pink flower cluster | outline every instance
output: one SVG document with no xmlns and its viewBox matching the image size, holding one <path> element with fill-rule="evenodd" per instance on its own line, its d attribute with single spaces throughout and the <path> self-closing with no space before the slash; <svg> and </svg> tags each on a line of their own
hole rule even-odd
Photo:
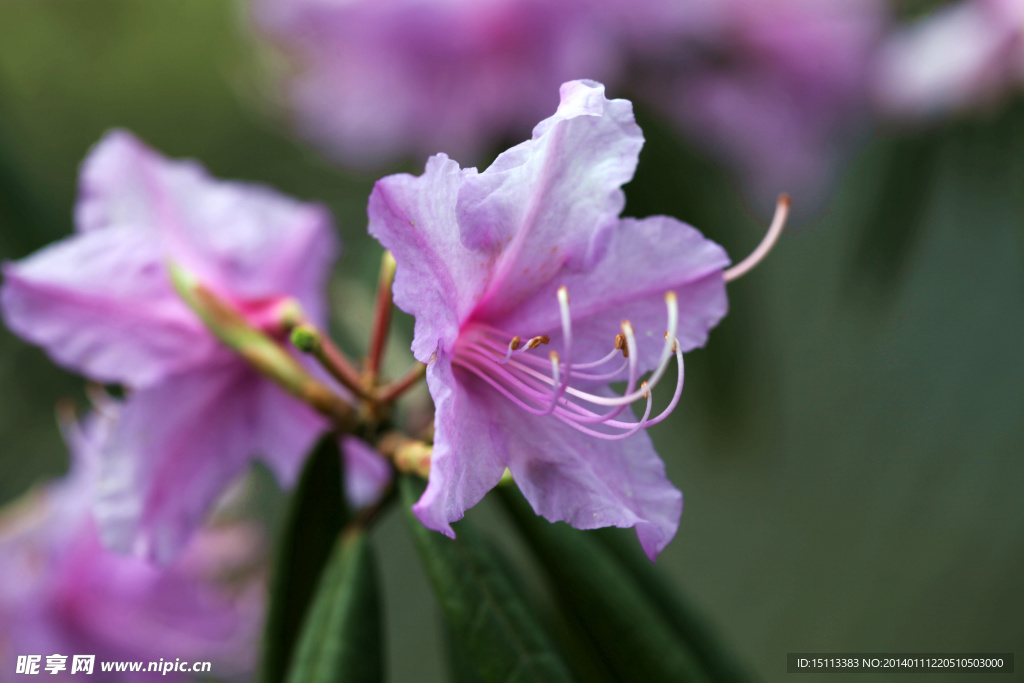
<svg viewBox="0 0 1024 683">
<path fill-rule="evenodd" d="M 745 186 L 760 202 L 784 189 L 799 195 L 807 206 L 825 197 L 844 160 L 876 121 L 916 122 L 988 105 L 1019 86 L 1024 78 L 1024 0 L 957 0 L 914 22 L 897 22 L 884 0 L 566 0 L 551 2 L 531 0 L 257 0 L 254 12 L 256 25 L 294 59 L 287 87 L 290 105 L 303 132 L 346 164 L 377 165 L 408 155 L 419 157 L 440 152 L 475 161 L 488 157 L 500 141 L 520 138 L 541 111 L 547 111 L 555 85 L 572 78 L 592 78 L 630 95 L 674 124 L 689 142 L 733 168 Z"/>
<path fill-rule="evenodd" d="M 348 0 L 259 0 L 255 5 L 256 25 L 293 56 L 295 67 L 287 87 L 300 128 L 341 160 L 362 165 L 386 162 L 398 156 L 447 153 L 459 158 L 480 159 L 498 140 L 523 136 L 540 112 L 548 110 L 555 87 L 570 78 L 590 78 L 629 91 L 674 121 L 687 136 L 740 169 L 749 187 L 772 196 L 784 187 L 806 196 L 821 186 L 823 174 L 866 118 L 869 55 L 886 22 L 882 0 L 642 0 L 626 3 L 603 0 Z"/>
<path fill-rule="evenodd" d="M 481 173 L 441 155 L 432 157 L 423 176 L 389 176 L 378 183 L 369 200 L 370 231 L 394 254 L 394 303 L 417 318 L 412 352 L 423 363 L 436 412 L 429 487 L 414 511 L 427 526 L 445 532 L 498 481 L 507 468 L 539 514 L 584 528 L 614 525 L 636 528 L 644 549 L 653 559 L 672 538 L 679 523 L 683 497 L 671 483 L 644 429 L 661 421 L 677 406 L 683 386 L 683 353 L 701 345 L 727 310 L 725 287 L 729 260 L 723 250 L 686 224 L 666 216 L 623 220 L 624 186 L 633 176 L 643 140 L 629 101 L 606 98 L 603 86 L 588 80 L 563 84 L 558 110 L 535 127 L 532 138 L 511 148 Z M 183 270 L 236 311 L 246 328 L 270 338 L 281 335 L 283 312 L 301 308 L 303 319 L 324 328 L 326 275 L 337 250 L 324 209 L 287 198 L 267 188 L 213 180 L 195 162 L 166 160 L 125 132 L 106 136 L 83 164 L 76 234 L 20 262 L 4 264 L 0 304 L 9 327 L 47 350 L 57 361 L 100 382 L 121 384 L 128 396 L 104 407 L 107 427 L 95 439 L 95 483 L 90 492 L 100 534 L 108 547 L 169 565 L 200 529 L 216 498 L 253 458 L 262 458 L 287 486 L 327 422 L 302 401 L 269 380 L 188 304 L 189 298 L 172 284 L 172 272 Z M 356 506 L 374 503 L 392 473 L 369 445 L 349 436 L 344 441 L 350 498 Z M 654 391 L 671 396 L 666 409 L 652 411 Z M 610 385 L 622 381 L 627 388 L 616 395 Z"/>
<path fill-rule="evenodd" d="M 100 662 L 176 660 L 209 661 L 221 676 L 243 673 L 251 668 L 262 609 L 261 575 L 252 571 L 262 563 L 263 538 L 256 528 L 240 523 L 202 530 L 183 553 L 168 569 L 156 568 L 142 559 L 115 554 L 102 547 L 90 510 L 99 478 L 97 453 L 113 424 L 101 409 L 80 425 L 67 425 L 73 468 L 66 478 L 31 493 L 0 517 L 0 656 L 8 673 L 13 673 L 15 655 L 43 655 L 62 654 L 69 658 L 64 680 L 72 680 L 69 663 L 74 655 L 95 655 L 93 676 L 102 677 Z M 118 680 L 150 680 L 152 674 L 118 674 Z"/>
</svg>

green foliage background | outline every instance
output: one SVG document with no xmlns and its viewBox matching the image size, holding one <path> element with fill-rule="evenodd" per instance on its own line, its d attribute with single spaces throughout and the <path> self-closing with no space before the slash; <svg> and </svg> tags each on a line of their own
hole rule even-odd
<svg viewBox="0 0 1024 683">
<path fill-rule="evenodd" d="M 928 131 L 877 131 L 850 166 L 824 211 L 798 221 L 766 264 L 730 288 L 732 311 L 705 349 L 689 355 L 683 407 L 653 434 L 672 478 L 687 497 L 682 527 L 657 564 L 709 618 L 725 643 L 763 680 L 782 680 L 788 651 L 1010 652 L 1024 640 L 1024 354 L 1024 108 L 1011 104 L 996 112 Z M 379 247 L 365 234 L 365 202 L 374 179 L 385 172 L 419 169 L 413 164 L 365 175 L 339 169 L 293 138 L 262 96 L 261 55 L 244 32 L 244 9 L 225 0 L 139 1 L 5 0 L 0 6 L 0 259 L 18 259 L 69 232 L 77 164 L 106 129 L 125 126 L 170 157 L 198 157 L 216 176 L 260 181 L 331 206 L 346 245 L 332 292 L 339 319 L 337 338 L 357 353 L 362 350 Z M 657 121 L 638 111 L 648 141 L 636 180 L 627 187 L 628 215 L 667 213 L 692 223 L 740 258 L 761 239 L 767 207 L 747 207 L 724 171 L 696 155 Z M 81 395 L 82 381 L 53 367 L 43 354 L 0 329 L 0 503 L 63 471 L 67 458 L 52 417 L 59 397 Z M 391 681 L 434 680 L 443 676 L 440 624 L 426 578 L 398 515 L 390 515 L 373 535 L 383 576 Z M 490 501 L 468 515 L 520 560 L 523 552 Z M 411 324 L 402 318 L 394 336 L 397 349 L 410 338 Z M 391 354 L 400 369 L 408 353 Z"/>
</svg>

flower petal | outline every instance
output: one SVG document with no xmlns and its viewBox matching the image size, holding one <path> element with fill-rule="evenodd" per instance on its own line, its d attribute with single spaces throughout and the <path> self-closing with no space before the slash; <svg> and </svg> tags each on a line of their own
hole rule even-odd
<svg viewBox="0 0 1024 683">
<path fill-rule="evenodd" d="M 350 505 L 357 509 L 376 503 L 392 480 L 392 472 L 390 465 L 374 448 L 364 441 L 354 436 L 344 436 L 342 442 L 345 471 L 345 494 Z"/>
<path fill-rule="evenodd" d="M 494 393 L 485 386 L 477 387 L 476 380 L 453 368 L 448 355 L 439 350 L 437 358 L 427 369 L 427 382 L 435 404 L 435 434 L 428 487 L 412 509 L 424 526 L 454 537 L 450 523 L 462 518 L 466 510 L 478 503 L 498 482 L 504 472 L 507 455 L 503 427 L 495 421 L 487 405 L 480 403 L 471 388 L 476 387 L 479 392 Z"/>
<path fill-rule="evenodd" d="M 622 321 L 628 319 L 636 332 L 642 369 L 652 369 L 662 353 L 666 328 L 665 292 L 674 291 L 677 295 L 679 322 L 676 334 L 684 351 L 703 346 L 710 331 L 727 312 L 728 302 L 722 271 L 731 262 L 724 250 L 691 226 L 666 216 L 655 216 L 644 219 L 623 219 L 613 232 L 609 249 L 592 270 L 581 272 L 563 271 L 515 309 L 492 320 L 488 316 L 483 320 L 524 338 L 550 332 L 552 339 L 561 339 L 561 320 L 556 291 L 562 284 L 568 288 L 573 323 L 575 358 L 581 362 L 598 358 L 611 350 Z"/>
<path fill-rule="evenodd" d="M 50 246 L 20 262 L 3 264 L 4 285 L 0 293 L 0 303 L 7 325 L 20 336 L 44 347 L 57 362 L 100 381 L 124 383 L 134 387 L 143 387 L 225 353 L 173 290 L 157 244 L 142 231 L 119 228 L 82 233 Z"/>
<path fill-rule="evenodd" d="M 89 232 L 119 227 L 144 232 L 161 245 L 164 255 L 178 261 L 207 284 L 239 299 L 256 299 L 289 294 L 298 298 L 318 322 L 325 313 L 322 293 L 330 265 L 337 256 L 338 246 L 329 213 L 322 206 L 299 202 L 265 186 L 213 179 L 195 160 L 168 160 L 125 131 L 113 131 L 97 144 L 83 165 L 79 202 L 75 212 L 79 230 Z"/>
<path fill-rule="evenodd" d="M 542 285 L 563 267 L 582 269 L 592 266 L 602 255 L 625 202 L 621 186 L 633 177 L 644 136 L 634 120 L 631 102 L 622 99 L 606 100 L 603 85 L 590 81 L 572 81 L 561 86 L 561 103 L 556 114 L 535 126 L 533 138 L 501 154 L 485 172 L 466 178 L 458 199 L 458 220 L 464 244 L 498 259 L 483 304 L 491 311 L 512 310 L 527 293 Z"/>
<path fill-rule="evenodd" d="M 652 562 L 673 538 L 678 528 L 683 506 L 682 494 L 667 478 L 664 465 L 656 452 L 645 430 L 625 440 L 611 441 L 581 436 L 578 432 L 550 416 L 541 417 L 527 414 L 492 392 L 486 397 L 492 419 L 504 426 L 509 468 L 515 481 L 536 512 L 551 522 L 564 521 L 578 529 L 592 529 L 610 526 L 635 528 L 642 547 Z"/>
<path fill-rule="evenodd" d="M 416 317 L 413 353 L 420 362 L 428 362 L 439 344 L 449 350 L 457 335 L 460 323 L 472 310 L 482 291 L 491 267 L 491 261 L 486 255 L 467 249 L 461 242 L 455 215 L 456 198 L 464 179 L 476 175 L 475 169 L 460 169 L 458 164 L 442 154 L 430 158 L 423 175 L 416 177 L 406 174 L 388 176 L 377 182 L 369 200 L 369 232 L 394 254 L 397 266 L 393 289 L 396 306 Z"/>
<path fill-rule="evenodd" d="M 293 474 L 319 434 L 320 421 L 313 418 L 297 425 L 293 414 L 268 411 L 275 403 L 277 389 L 240 362 L 231 362 L 178 376 L 158 386 L 135 392 L 123 406 L 119 423 L 102 452 L 95 510 L 105 544 L 113 549 L 142 556 L 166 564 L 178 554 L 199 527 L 217 497 L 257 453 L 263 453 L 274 469 L 282 472 L 284 462 L 295 463 L 288 468 Z"/>
</svg>

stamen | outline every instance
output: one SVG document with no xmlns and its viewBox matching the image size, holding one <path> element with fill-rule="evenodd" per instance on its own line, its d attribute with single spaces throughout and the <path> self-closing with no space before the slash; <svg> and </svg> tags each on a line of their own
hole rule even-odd
<svg viewBox="0 0 1024 683">
<path fill-rule="evenodd" d="M 556 291 L 561 315 L 563 338 L 563 351 L 567 360 L 564 375 L 559 382 L 557 375 L 553 375 L 555 389 L 551 403 L 550 411 L 554 410 L 568 386 L 571 376 L 572 352 L 572 325 L 569 304 L 569 298 L 567 288 L 563 285 Z M 559 356 L 553 350 L 550 355 L 555 373 L 559 372 Z"/>
<path fill-rule="evenodd" d="M 563 342 L 561 348 L 550 351 L 546 360 L 528 352 L 551 341 L 547 335 L 534 336 L 524 345 L 520 336 L 514 336 L 507 344 L 508 333 L 486 325 L 477 326 L 471 334 L 461 338 L 455 360 L 457 364 L 486 382 L 519 407 L 533 415 L 549 415 L 582 433 L 604 439 L 616 440 L 629 437 L 641 429 L 657 424 L 675 409 L 681 397 L 684 379 L 682 351 L 676 335 L 678 324 L 678 302 L 675 292 L 665 293 L 668 329 L 660 359 L 646 382 L 640 382 L 640 356 L 635 331 L 628 320 L 623 320 L 612 350 L 600 359 L 578 364 L 572 362 L 573 345 L 572 322 L 567 289 L 563 286 L 557 291 L 562 323 Z M 677 367 L 677 381 L 670 404 L 655 417 L 651 417 L 654 388 L 666 372 L 674 356 Z M 628 367 L 628 376 L 624 394 L 611 396 L 603 392 L 595 393 L 571 386 L 571 379 L 604 382 L 619 380 Z M 640 400 L 646 403 L 643 415 L 638 421 L 623 421 L 616 419 L 627 407 Z M 623 359 L 618 369 L 607 367 L 621 352 Z M 580 372 L 581 369 L 596 369 L 593 373 Z M 603 425 L 600 430 L 586 425 Z M 604 406 L 605 412 L 595 411 Z"/>
<path fill-rule="evenodd" d="M 555 390 L 546 413 L 549 414 L 554 411 L 564 390 L 565 384 L 560 377 L 561 372 L 559 355 L 556 351 L 552 350 L 549 355 L 552 371 L 552 382 Z"/>
<path fill-rule="evenodd" d="M 755 250 L 740 263 L 724 271 L 723 276 L 726 282 L 730 282 L 747 273 L 762 261 L 772 249 L 780 236 L 787 220 L 791 202 L 790 197 L 786 194 L 782 194 L 778 199 L 773 218 L 767 233 Z"/>
<path fill-rule="evenodd" d="M 508 346 L 504 359 L 500 362 L 503 364 L 508 362 L 514 352 L 518 350 L 520 346 L 521 339 L 518 335 L 513 337 Z"/>
</svg>

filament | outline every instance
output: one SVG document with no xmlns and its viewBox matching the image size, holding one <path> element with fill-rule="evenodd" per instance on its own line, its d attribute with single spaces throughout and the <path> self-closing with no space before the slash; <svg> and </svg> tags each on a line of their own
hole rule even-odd
<svg viewBox="0 0 1024 683">
<path fill-rule="evenodd" d="M 726 282 L 730 282 L 744 275 L 760 263 L 772 249 L 780 237 L 788 217 L 791 202 L 788 195 L 784 194 L 778 198 L 773 219 L 767 232 L 759 245 L 740 263 L 724 271 L 723 275 Z"/>
<path fill-rule="evenodd" d="M 635 331 L 628 320 L 621 321 L 621 333 L 616 335 L 612 350 L 597 360 L 574 363 L 572 319 L 567 288 L 562 287 L 557 291 L 563 339 L 560 352 L 551 349 L 546 358 L 530 352 L 551 341 L 547 335 L 533 336 L 524 344 L 520 335 L 511 336 L 495 327 L 479 324 L 464 332 L 456 348 L 454 362 L 491 386 L 518 407 L 534 415 L 552 417 L 587 435 L 614 440 L 626 438 L 665 419 L 679 403 L 684 382 L 684 370 L 682 352 L 676 336 L 678 324 L 678 302 L 674 291 L 665 294 L 667 318 L 665 341 L 657 364 L 646 381 L 640 382 L 640 354 Z M 674 358 L 677 368 L 676 385 L 668 406 L 652 418 L 654 388 L 665 375 Z M 626 387 L 622 394 L 610 396 L 588 390 L 578 383 L 608 383 L 622 378 L 625 372 Z M 617 419 L 627 407 L 640 400 L 645 404 L 642 416 L 637 420 L 624 421 Z"/>
</svg>

